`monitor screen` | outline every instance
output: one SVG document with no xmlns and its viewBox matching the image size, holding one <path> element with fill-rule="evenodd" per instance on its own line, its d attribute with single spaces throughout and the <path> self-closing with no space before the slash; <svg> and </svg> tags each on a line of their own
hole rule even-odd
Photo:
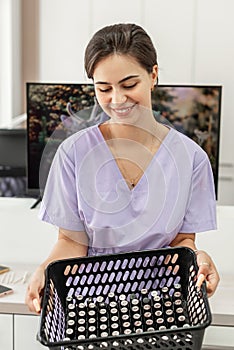
<svg viewBox="0 0 234 350">
<path fill-rule="evenodd" d="M 94 85 L 86 83 L 81 84 L 63 83 L 27 83 L 27 119 L 28 141 L 28 192 L 32 194 L 39 194 L 44 187 L 53 157 L 60 143 L 67 137 L 73 133 L 84 128 L 106 120 L 107 116 L 103 113 L 95 102 L 94 91 Z M 169 124 L 179 131 L 191 138 L 201 146 L 207 153 L 211 162 L 214 178 L 217 199 L 219 145 L 221 102 L 221 86 L 158 85 L 152 93 L 152 105 L 156 119 L 163 123 Z M 42 162 L 43 154 L 46 154 Z"/>
</svg>

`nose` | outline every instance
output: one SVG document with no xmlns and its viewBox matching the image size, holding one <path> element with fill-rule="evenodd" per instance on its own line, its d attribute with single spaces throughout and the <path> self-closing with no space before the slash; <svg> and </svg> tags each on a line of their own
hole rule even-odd
<svg viewBox="0 0 234 350">
<path fill-rule="evenodd" d="M 112 104 L 117 105 L 119 105 L 125 103 L 127 101 L 127 97 L 124 91 L 120 89 L 113 89 L 112 91 L 111 100 Z"/>
</svg>

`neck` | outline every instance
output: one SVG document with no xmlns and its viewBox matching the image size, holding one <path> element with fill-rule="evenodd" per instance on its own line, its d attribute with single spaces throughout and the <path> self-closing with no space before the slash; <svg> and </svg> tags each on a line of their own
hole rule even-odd
<svg viewBox="0 0 234 350">
<path fill-rule="evenodd" d="M 157 128 L 157 121 L 156 121 L 153 116 L 152 119 L 145 121 L 147 120 L 142 120 L 142 122 L 135 125 L 128 123 L 129 124 L 117 123 L 115 122 L 110 120 L 108 123 L 108 127 L 109 129 L 110 135 L 109 135 L 111 139 L 130 139 L 139 142 L 143 144 L 147 143 L 150 138 L 151 140 L 154 135 L 156 137 L 155 132 Z"/>
</svg>

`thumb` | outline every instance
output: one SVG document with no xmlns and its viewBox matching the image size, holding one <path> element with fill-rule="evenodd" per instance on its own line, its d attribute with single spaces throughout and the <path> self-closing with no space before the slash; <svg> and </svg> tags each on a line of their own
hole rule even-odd
<svg viewBox="0 0 234 350">
<path fill-rule="evenodd" d="M 197 278 L 196 286 L 199 291 L 201 287 L 202 285 L 202 284 L 206 279 L 205 275 L 201 273 L 201 274 L 198 275 Z"/>
</svg>

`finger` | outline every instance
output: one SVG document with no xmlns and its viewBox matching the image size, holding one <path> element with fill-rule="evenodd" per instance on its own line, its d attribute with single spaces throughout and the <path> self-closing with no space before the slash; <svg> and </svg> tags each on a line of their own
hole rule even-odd
<svg viewBox="0 0 234 350">
<path fill-rule="evenodd" d="M 196 286 L 199 291 L 201 287 L 203 282 L 205 281 L 206 277 L 205 275 L 201 273 L 201 275 L 200 273 L 197 279 Z"/>
<path fill-rule="evenodd" d="M 32 303 L 34 307 L 36 312 L 38 313 L 42 310 L 41 309 L 40 303 L 37 298 L 34 298 L 32 301 Z"/>
<path fill-rule="evenodd" d="M 219 275 L 217 278 L 217 275 L 213 273 L 214 274 L 210 274 L 207 278 L 207 293 L 208 297 L 211 297 L 215 292 L 217 288 L 219 281 Z"/>
<path fill-rule="evenodd" d="M 199 263 L 199 265 L 198 276 L 203 275 L 206 277 L 209 275 L 210 271 L 210 264 L 206 262 L 203 262 Z"/>
<path fill-rule="evenodd" d="M 216 288 L 216 286 L 215 286 L 211 283 L 208 281 L 207 284 L 207 295 L 209 299 L 215 292 Z"/>
<path fill-rule="evenodd" d="M 28 296 L 26 296 L 25 301 L 26 305 L 27 305 L 29 310 L 34 313 L 39 314 L 40 314 L 41 309 L 40 306 L 40 305 L 38 301 L 35 297 L 33 298 L 32 298 Z M 37 303 L 39 304 L 39 308 L 38 306 L 34 300 L 37 300 Z M 40 311 L 39 309 L 40 307 Z"/>
<path fill-rule="evenodd" d="M 206 262 L 203 262 L 199 263 L 199 265 L 200 269 L 202 266 L 202 268 L 206 268 L 209 269 L 210 267 L 210 263 Z"/>
<path fill-rule="evenodd" d="M 28 288 L 26 295 L 25 301 L 28 306 L 30 311 L 38 313 L 40 313 L 41 308 L 40 305 L 40 298 L 39 291 L 35 288 L 33 286 L 29 285 Z"/>
</svg>

